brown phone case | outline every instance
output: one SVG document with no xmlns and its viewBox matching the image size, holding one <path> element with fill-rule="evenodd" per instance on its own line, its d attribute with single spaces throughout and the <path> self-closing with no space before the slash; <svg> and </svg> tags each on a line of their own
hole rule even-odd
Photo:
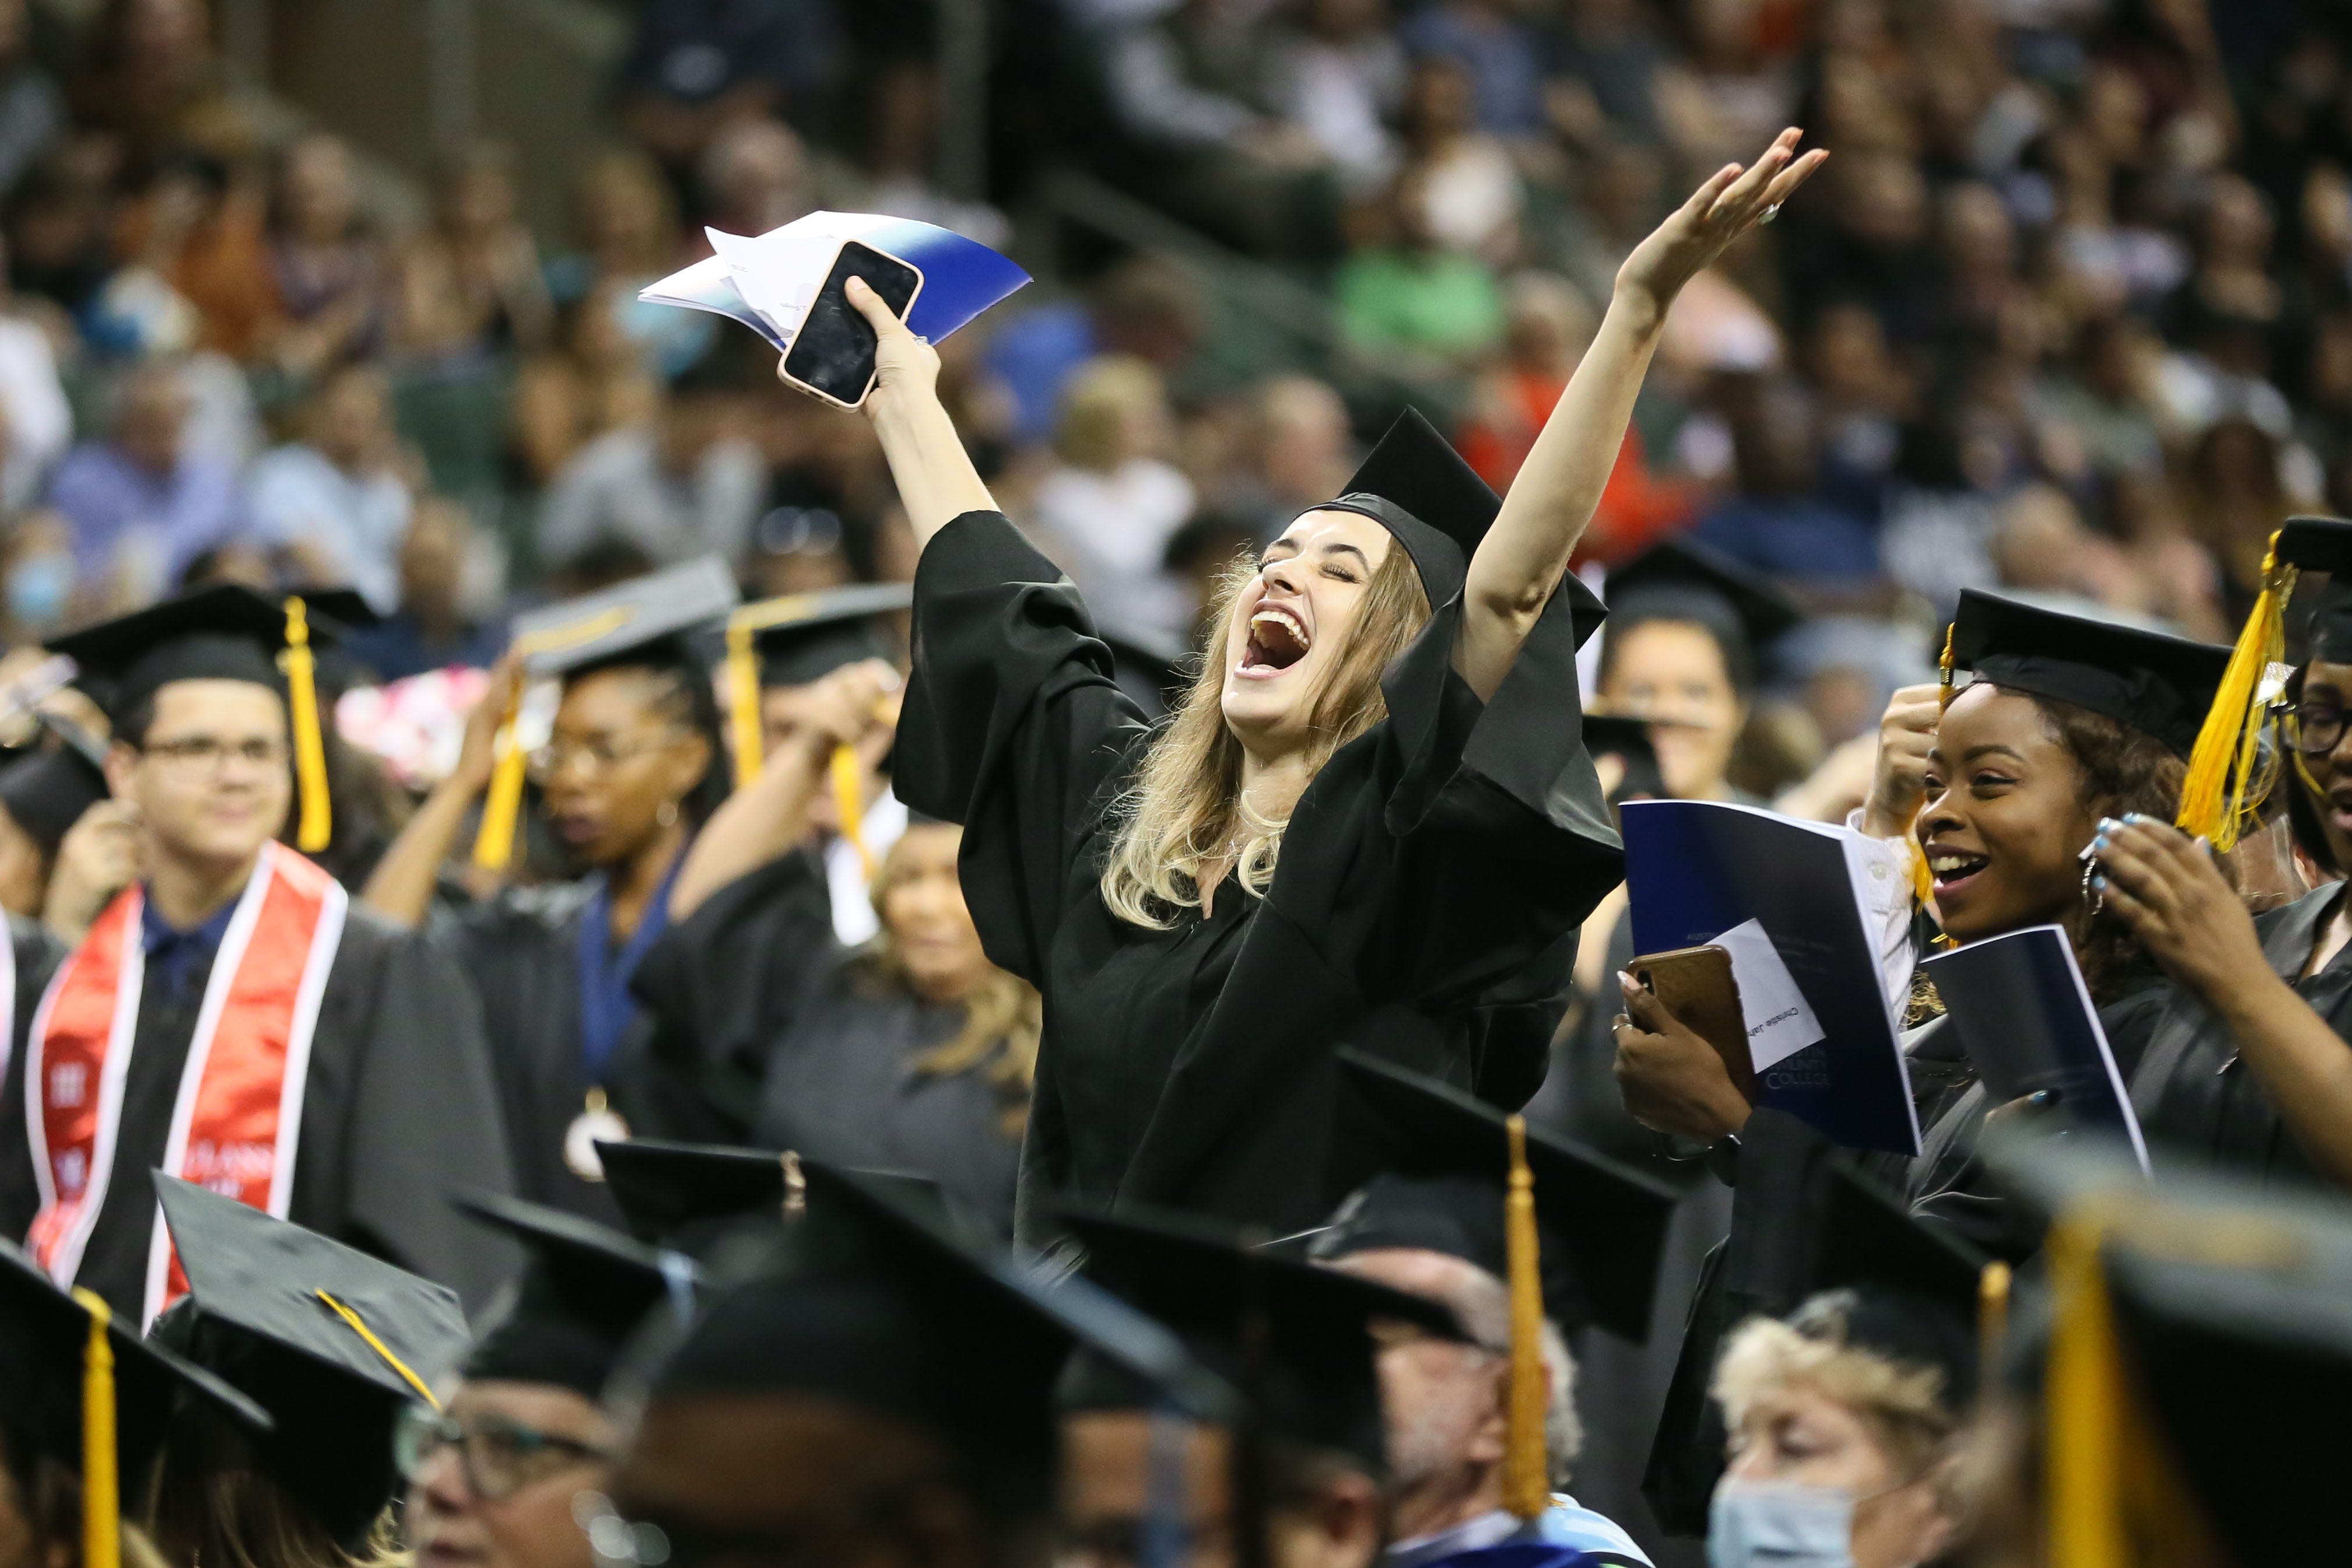
<svg viewBox="0 0 2352 1568">
<path fill-rule="evenodd" d="M 1757 1092 L 1744 1016 L 1727 951 L 1719 946 L 1700 946 L 1635 957 L 1630 971 L 1681 1022 L 1716 1050 L 1738 1091 L 1752 1105 Z"/>
</svg>

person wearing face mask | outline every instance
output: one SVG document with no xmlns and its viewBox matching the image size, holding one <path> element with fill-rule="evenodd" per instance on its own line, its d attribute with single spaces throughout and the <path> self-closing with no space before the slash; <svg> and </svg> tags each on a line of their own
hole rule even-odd
<svg viewBox="0 0 2352 1568">
<path fill-rule="evenodd" d="M 2069 615 L 1972 591 L 1963 594 L 1948 641 L 1952 669 L 1975 674 L 1943 710 L 1915 779 L 1921 804 L 1912 833 L 1930 872 L 1943 935 L 1963 944 L 2046 923 L 2065 928 L 2108 1040 L 2126 1077 L 2177 996 L 2116 908 L 2101 900 L 2084 862 L 2105 819 L 2137 812 L 2168 821 L 2179 810 L 2191 751 L 2229 664 L 2228 649 Z M 1687 1324 L 1643 1487 L 1663 1525 L 1695 1535 L 1718 1464 L 1706 1389 L 1723 1334 L 1750 1312 L 1781 1312 L 1800 1299 L 1808 1217 L 1791 1197 L 1829 1142 L 1792 1115 L 1746 1103 L 1712 1051 L 1627 976 L 1619 977 L 1626 1011 L 1617 1021 L 1618 1078 L 1629 1107 L 1644 1124 L 1691 1141 L 1734 1192 L 1731 1239 L 1710 1264 Z M 1856 1165 L 1936 1223 L 1985 1250 L 2017 1261 L 2040 1246 L 2040 1224 L 1986 1181 L 1978 1145 L 1991 1103 L 1948 1019 L 1937 1014 L 1902 1036 L 1923 1154 L 1860 1153 Z M 1889 726 L 1887 749 L 1915 756 L 1901 725 Z M 1881 789 L 1892 789 L 1905 767 L 1881 768 Z"/>
<path fill-rule="evenodd" d="M 598 1399 L 640 1323 L 665 1305 L 690 1313 L 696 1273 L 692 1264 L 564 1211 L 509 1198 L 482 1197 L 457 1200 L 461 1211 L 523 1244 L 531 1257 L 511 1307 L 467 1355 L 459 1383 L 437 1409 L 412 1404 L 394 1432 L 394 1452 L 408 1486 L 403 1524 L 419 1568 L 593 1568 L 594 1557 L 575 1511 L 607 1484 L 618 1435 Z"/>
<path fill-rule="evenodd" d="M 1621 874 L 1618 844 L 1579 731 L 1574 653 L 1595 606 L 1566 567 L 1612 466 L 1665 312 L 1685 281 L 1821 164 L 1788 131 L 1749 169 L 1724 168 L 1631 255 L 1603 326 L 1506 499 L 1499 501 L 1417 414 L 1395 425 L 1339 498 L 1297 517 L 1251 569 L 1234 570 L 1197 679 L 1165 727 L 1149 731 L 1118 688 L 1083 601 L 999 513 L 934 392 L 938 360 L 859 283 L 849 295 L 878 336 L 879 382 L 865 402 L 923 552 L 916 584 L 914 673 L 900 725 L 897 785 L 911 807 L 964 824 L 963 884 L 992 960 L 1039 987 L 1049 1022 L 1022 1165 L 1025 1237 L 1035 1194 L 1174 1207 L 1293 1231 L 1318 1221 L 1353 1182 L 1344 1137 L 1333 1125 L 1334 1049 L 1386 1005 L 1433 1020 L 1413 1041 L 1420 1063 L 1456 1081 L 1501 1080 L 1523 1101 L 1535 1077 L 1527 1060 L 1488 1061 L 1472 1047 L 1470 1012 L 1484 993 L 1556 949 Z"/>
<path fill-rule="evenodd" d="M 1817 1290 L 1787 1317 L 1750 1319 L 1733 1333 L 1714 1373 L 1714 1391 L 1726 1414 L 1729 1459 L 1709 1509 L 1707 1552 L 1710 1568 L 1911 1568 L 1940 1559 L 1958 1537 L 1956 1461 L 1979 1374 L 1976 1313 L 1981 1260 L 1909 1218 L 1898 1205 L 1845 1169 L 1822 1170 L 1808 1205 L 1818 1222 Z"/>
<path fill-rule="evenodd" d="M 1397 1141 L 1382 1172 L 1349 1197 L 1307 1247 L 1315 1261 L 1445 1305 L 1471 1337 L 1468 1343 L 1393 1324 L 1375 1333 L 1390 1444 L 1391 1539 L 1384 1568 L 1475 1568 L 1497 1550 L 1529 1568 L 1528 1548 L 1545 1549 L 1540 1562 L 1562 1568 L 1592 1555 L 1648 1564 L 1650 1558 L 1618 1522 L 1566 1494 L 1585 1443 L 1576 1403 L 1577 1366 L 1563 1332 L 1600 1324 L 1637 1342 L 1649 1329 L 1659 1258 L 1676 1197 L 1673 1187 L 1563 1138 L 1523 1126 L 1516 1159 L 1510 1118 L 1448 1085 L 1350 1051 L 1341 1058 L 1350 1092 Z M 1528 1176 L 1535 1230 L 1515 1245 L 1507 1195 L 1518 1170 Z M 1542 1422 L 1513 1419 L 1517 1393 L 1529 1383 L 1542 1391 Z M 1515 1289 L 1523 1283 L 1540 1302 L 1537 1312 L 1515 1314 Z"/>
</svg>

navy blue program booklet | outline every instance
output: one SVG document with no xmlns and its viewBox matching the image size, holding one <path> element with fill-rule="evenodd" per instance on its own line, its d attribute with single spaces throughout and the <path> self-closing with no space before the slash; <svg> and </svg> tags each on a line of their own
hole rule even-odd
<svg viewBox="0 0 2352 1568">
<path fill-rule="evenodd" d="M 2126 1138 L 2143 1171 L 2149 1167 L 2146 1147 L 2122 1078 L 2063 929 L 2047 924 L 1990 937 L 1927 959 L 1924 964 L 1988 1092 L 1998 1105 L 2042 1090 L 2053 1092 L 2061 1109 L 2074 1124 Z"/>
<path fill-rule="evenodd" d="M 1722 946 L 1730 956 L 1758 1081 L 1758 1103 L 1793 1114 L 1843 1146 L 1918 1154 L 1920 1136 L 1904 1056 L 1884 988 L 1863 887 L 1866 873 L 1851 831 L 1738 805 L 1690 801 L 1633 801 L 1621 810 L 1633 938 L 1639 955 L 1706 945 Z"/>
</svg>

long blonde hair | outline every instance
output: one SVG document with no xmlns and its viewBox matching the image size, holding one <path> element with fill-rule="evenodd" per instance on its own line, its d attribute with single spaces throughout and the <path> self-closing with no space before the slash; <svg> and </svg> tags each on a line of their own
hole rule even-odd
<svg viewBox="0 0 2352 1568">
<path fill-rule="evenodd" d="M 1241 796 L 1244 747 L 1224 722 L 1222 701 L 1234 606 L 1259 573 L 1255 560 L 1242 555 L 1227 568 L 1210 616 L 1210 634 L 1192 683 L 1153 740 L 1132 782 L 1111 806 L 1114 837 L 1099 879 L 1102 897 L 1118 918 L 1148 929 L 1171 929 L 1182 909 L 1201 907 L 1198 867 L 1221 862 L 1236 849 L 1242 886 L 1261 898 L 1271 884 L 1287 818 L 1274 820 L 1252 810 Z M 1408 551 L 1394 542 L 1371 578 L 1351 634 L 1318 695 L 1310 719 L 1317 771 L 1339 748 L 1366 732 L 1387 716 L 1381 678 L 1432 614 L 1428 597 Z"/>
<path fill-rule="evenodd" d="M 961 1029 L 950 1039 L 918 1055 L 909 1065 L 916 1074 L 949 1077 L 982 1067 L 1000 1101 L 999 1130 L 1014 1137 L 1023 1132 L 1034 1083 L 1042 1020 L 1042 998 L 1026 981 L 992 964 L 961 1002 L 966 1015 Z M 909 988 L 910 980 L 884 910 L 888 897 L 908 873 L 908 859 L 896 845 L 884 857 L 869 894 L 882 924 L 880 934 L 860 958 L 866 977 L 878 988 Z"/>
</svg>

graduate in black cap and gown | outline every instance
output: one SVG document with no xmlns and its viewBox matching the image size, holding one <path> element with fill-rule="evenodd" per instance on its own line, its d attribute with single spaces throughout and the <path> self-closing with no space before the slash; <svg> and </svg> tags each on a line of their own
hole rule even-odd
<svg viewBox="0 0 2352 1568">
<path fill-rule="evenodd" d="M 461 1380 L 438 1408 L 409 1405 L 395 1437 L 395 1456 L 408 1485 L 403 1535 L 420 1561 L 479 1568 L 593 1568 L 593 1554 L 574 1512 L 607 1485 L 618 1434 L 599 1398 L 646 1319 L 660 1312 L 680 1325 L 691 1317 L 697 1273 L 693 1264 L 566 1211 L 512 1198 L 459 1198 L 462 1211 L 524 1245 L 530 1258 L 514 1301 L 466 1357 Z"/>
<path fill-rule="evenodd" d="M 1727 166 L 1632 255 L 1601 329 L 1506 500 L 1500 503 L 1416 414 L 1399 422 L 1340 497 L 1294 520 L 1221 608 L 1199 678 L 1164 729 L 1146 731 L 1075 589 L 998 512 L 935 395 L 936 358 L 860 286 L 852 298 L 879 336 L 880 382 L 866 402 L 923 552 L 916 585 L 915 670 L 900 726 L 898 786 L 911 806 L 964 824 L 964 887 L 995 961 L 1040 988 L 1047 1020 L 1023 1164 L 1024 1205 L 1057 1189 L 1099 1202 L 1169 1205 L 1293 1230 L 1317 1222 L 1356 1178 L 1335 1113 L 1335 1049 L 1382 1008 L 1419 1013 L 1409 1064 L 1517 1103 L 1540 1081 L 1541 1042 L 1515 1040 L 1524 1060 L 1483 1060 L 1473 1015 L 1484 993 L 1555 954 L 1621 872 L 1617 840 L 1579 733 L 1575 649 L 1598 608 L 1566 569 L 1610 470 L 1667 308 L 1685 280 L 1819 164 L 1790 131 L 1748 171 Z"/>
<path fill-rule="evenodd" d="M 62 968 L 0 1090 L 0 1223 L 61 1281 L 89 1285 L 130 1318 L 144 1323 L 180 1292 L 149 1174 L 157 1168 L 205 1183 L 488 1301 L 504 1260 L 446 1213 L 442 1196 L 456 1185 L 503 1189 L 510 1180 L 478 1009 L 461 972 L 439 948 L 369 914 L 293 844 L 323 845 L 332 836 L 319 706 L 310 671 L 314 626 L 300 598 L 278 601 L 227 585 L 208 589 L 55 641 L 86 670 L 110 678 L 114 737 L 106 766 L 114 794 L 137 805 L 143 879 L 116 896 Z"/>
<path fill-rule="evenodd" d="M 1523 1124 L 1453 1087 L 1349 1051 L 1341 1057 L 1351 1093 L 1365 1103 L 1395 1140 L 1381 1174 L 1349 1197 L 1308 1246 L 1316 1261 L 1447 1304 L 1477 1343 L 1453 1346 L 1384 1335 L 1380 1367 L 1391 1391 L 1391 1543 L 1382 1558 L 1388 1568 L 1474 1567 L 1499 1549 L 1523 1568 L 1600 1552 L 1646 1563 L 1650 1558 L 1617 1521 L 1565 1494 L 1586 1450 L 1575 1399 L 1576 1368 L 1561 1330 L 1600 1322 L 1637 1343 L 1648 1332 L 1662 1249 L 1678 1195 L 1673 1186 L 1559 1136 Z M 1540 1391 L 1541 1422 L 1517 1408 L 1523 1385 Z M 1524 1176 L 1528 1213 L 1519 1224 L 1512 1194 Z M 1611 1427 L 1602 1441 L 1634 1445 Z"/>
<path fill-rule="evenodd" d="M 13 1247 L 0 1242 L 0 1552 L 14 1568 L 88 1568 L 118 1562 L 132 1568 L 160 1568 L 161 1561 L 140 1524 L 169 1425 L 182 1405 L 198 1406 L 247 1430 L 267 1434 L 272 1424 L 265 1410 L 213 1375 L 146 1340 L 96 1297 L 62 1291 L 33 1261 Z M 94 1412 L 104 1412 L 111 1432 L 102 1436 L 84 1423 Z"/>
<path fill-rule="evenodd" d="M 2250 918 L 2197 836 L 2225 852 L 2247 822 L 2224 799 L 2242 741 L 2263 728 L 2271 696 L 2259 684 L 2231 683 L 2215 705 L 2211 734 L 2211 816 L 2177 828 L 2162 819 L 2126 821 L 2107 831 L 2100 855 L 2110 904 L 2179 988 L 2130 1080 L 2131 1100 L 2154 1157 L 2210 1162 L 2268 1179 L 2352 1186 L 2352 917 L 2341 881 L 2331 881 L 2292 903 Z M 2280 657 L 2275 634 L 2301 570 L 2329 574 L 2312 598 L 2303 662 L 2289 680 L 2276 744 L 2289 760 L 2274 789 L 2286 796 L 2297 841 L 2314 864 L 2340 877 L 2352 863 L 2352 752 L 2345 714 L 2352 700 L 2352 522 L 2297 517 L 2277 535 L 2271 589 L 2240 640 L 2240 660 L 2263 668 Z"/>
<path fill-rule="evenodd" d="M 728 768 L 709 661 L 694 638 L 719 626 L 740 597 L 725 563 L 709 557 L 520 618 L 513 650 L 520 665 L 477 713 L 458 770 L 414 816 L 367 884 L 365 901 L 405 924 L 434 918 L 471 974 L 485 1008 L 520 1194 L 533 1200 L 609 1219 L 593 1144 L 636 1132 L 706 1137 L 732 1127 L 757 1071 L 723 1055 L 724 1043 L 656 1033 L 631 994 L 630 981 L 672 921 L 673 898 L 695 835 L 729 792 Z M 532 777 L 570 874 L 510 885 L 480 901 L 435 911 L 438 878 L 478 796 L 483 802 L 473 862 L 487 875 L 509 872 L 527 783 Z M 562 694 L 546 745 L 530 750 L 516 736 L 525 678 L 560 679 Z M 801 959 L 800 944 L 749 956 L 737 949 L 709 952 L 712 963 L 769 966 L 782 975 Z"/>
<path fill-rule="evenodd" d="M 1946 706 L 1928 762 L 1927 800 L 1915 828 L 1945 936 L 1963 944 L 2046 923 L 2063 925 L 2120 1069 L 2129 1080 L 2153 1030 L 2178 998 L 2116 909 L 2102 903 L 2085 861 L 2106 817 L 2136 811 L 2168 819 L 2179 810 L 2199 730 L 2229 667 L 2229 650 L 1969 591 L 1962 594 L 1948 643 L 1949 671 L 1974 673 Z M 1651 1124 L 1685 1137 L 1735 1192 L 1731 1235 L 1711 1260 L 1685 1330 L 1644 1489 L 1662 1524 L 1677 1533 L 1698 1534 L 1722 1446 L 1706 1391 L 1723 1334 L 1753 1312 L 1785 1313 L 1801 1296 L 1810 1218 L 1800 1195 L 1832 1146 L 1820 1133 L 1783 1111 L 1747 1105 L 1714 1052 L 1634 984 L 1615 1026 L 1628 1103 Z M 1857 1154 L 1856 1167 L 1958 1238 L 1990 1254 L 2019 1261 L 2040 1246 L 2040 1225 L 1986 1177 L 1978 1140 L 1991 1103 L 1948 1019 L 1937 1013 L 1901 1039 L 1924 1152 L 1918 1156 L 1883 1151 Z"/>
<path fill-rule="evenodd" d="M 409 1406 L 434 1406 L 469 1343 L 459 1300 L 446 1289 L 220 1195 L 158 1173 L 153 1180 L 188 1291 L 152 1327 L 154 1341 L 216 1375 L 266 1410 L 272 1425 L 262 1433 L 200 1408 L 183 1409 L 165 1445 L 154 1493 L 154 1531 L 172 1563 L 240 1563 L 255 1568 L 316 1568 L 320 1563 L 395 1563 L 391 1505 L 400 1491 L 393 1437 Z"/>
</svg>

